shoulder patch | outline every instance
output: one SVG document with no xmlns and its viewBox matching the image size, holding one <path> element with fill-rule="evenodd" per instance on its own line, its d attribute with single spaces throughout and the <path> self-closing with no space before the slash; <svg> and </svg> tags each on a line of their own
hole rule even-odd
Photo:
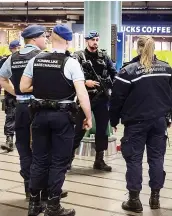
<svg viewBox="0 0 172 216">
<path fill-rule="evenodd" d="M 129 64 L 122 69 L 125 69 L 128 74 L 134 74 L 136 70 L 137 70 L 140 65 L 138 62 L 134 62 L 134 63 Z"/>
</svg>

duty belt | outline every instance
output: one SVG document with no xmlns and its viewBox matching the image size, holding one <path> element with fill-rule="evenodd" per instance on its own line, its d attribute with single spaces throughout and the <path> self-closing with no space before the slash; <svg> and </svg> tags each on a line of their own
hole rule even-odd
<svg viewBox="0 0 172 216">
<path fill-rule="evenodd" d="M 49 100 L 43 100 L 35 101 L 37 100 L 32 100 L 31 105 L 32 108 L 35 109 L 39 110 L 44 109 L 58 110 L 73 111 L 77 110 L 77 104 L 75 102 L 69 103 L 59 103 L 59 101 Z"/>
<path fill-rule="evenodd" d="M 28 104 L 32 101 L 29 99 L 25 99 L 27 100 L 17 100 L 17 104 Z"/>
</svg>

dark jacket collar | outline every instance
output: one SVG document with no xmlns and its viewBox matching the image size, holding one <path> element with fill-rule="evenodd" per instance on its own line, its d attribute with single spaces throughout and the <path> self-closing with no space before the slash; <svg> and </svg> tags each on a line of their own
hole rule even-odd
<svg viewBox="0 0 172 216">
<path fill-rule="evenodd" d="M 139 55 L 135 57 L 128 63 L 132 63 L 140 61 L 141 55 Z M 154 60 L 158 59 L 157 58 L 155 54 L 154 56 Z"/>
</svg>

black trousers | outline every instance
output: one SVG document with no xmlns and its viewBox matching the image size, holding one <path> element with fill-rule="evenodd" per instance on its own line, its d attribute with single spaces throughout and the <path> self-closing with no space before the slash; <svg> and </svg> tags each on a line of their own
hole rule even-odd
<svg viewBox="0 0 172 216">
<path fill-rule="evenodd" d="M 99 99 L 96 104 L 92 110 L 95 118 L 96 125 L 95 144 L 95 150 L 98 152 L 102 151 L 107 150 L 108 146 L 108 141 L 107 128 L 109 120 L 108 102 L 107 98 L 103 97 Z M 79 147 L 80 143 L 84 136 L 86 131 L 82 128 L 83 126 L 83 121 L 85 118 L 85 116 L 82 110 L 81 108 L 76 118 L 75 136 L 74 141 L 74 150 Z"/>
<path fill-rule="evenodd" d="M 165 117 L 163 117 L 153 120 L 140 122 L 126 126 L 124 130 L 124 136 L 121 140 L 121 151 L 124 158 L 126 162 L 127 168 L 126 176 L 127 186 L 127 190 L 133 190 L 140 191 L 142 188 L 142 162 L 145 146 L 147 151 L 147 159 L 149 166 L 149 176 L 150 178 L 149 185 L 151 189 L 162 189 L 165 180 L 164 161 L 164 157 L 166 150 L 166 137 L 165 132 L 167 128 Z"/>
<path fill-rule="evenodd" d="M 48 183 L 48 193 L 50 197 L 60 196 L 62 187 L 65 179 L 65 175 L 67 170 L 67 166 L 70 160 L 73 146 L 74 132 L 74 126 L 70 119 L 69 114 L 66 112 L 47 110 L 43 110 L 36 113 L 32 125 L 32 137 L 33 143 L 32 141 L 33 158 L 32 162 L 31 169 L 30 190 L 32 194 L 38 194 L 42 189 L 47 187 L 47 181 Z"/>
<path fill-rule="evenodd" d="M 9 136 L 14 136 L 15 126 L 15 113 L 16 105 L 16 101 L 15 97 L 7 95 L 5 95 L 5 113 L 6 115 L 4 129 L 4 135 Z"/>
<path fill-rule="evenodd" d="M 26 193 L 28 190 L 29 192 L 29 186 L 30 172 L 30 168 L 32 161 L 32 153 L 30 145 L 30 140 L 31 136 L 30 131 L 31 120 L 29 111 L 28 104 L 26 103 L 16 104 L 16 118 L 15 123 L 16 141 L 16 145 L 20 158 L 20 165 L 21 169 L 20 173 L 24 180 Z"/>
</svg>

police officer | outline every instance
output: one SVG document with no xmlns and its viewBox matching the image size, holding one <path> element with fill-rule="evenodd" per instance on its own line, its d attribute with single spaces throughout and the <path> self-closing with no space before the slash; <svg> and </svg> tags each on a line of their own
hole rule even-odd
<svg viewBox="0 0 172 216">
<path fill-rule="evenodd" d="M 9 45 L 9 51 L 10 49 L 11 53 L 15 53 L 15 52 L 19 51 L 19 50 L 21 46 L 20 42 L 18 41 L 20 40 L 15 40 L 11 41 Z"/>
<path fill-rule="evenodd" d="M 5 111 L 6 116 L 4 128 L 4 134 L 6 137 L 6 143 L 1 145 L 1 149 L 3 150 L 7 150 L 7 152 L 13 151 L 13 139 L 14 133 L 15 127 L 14 129 L 15 123 L 15 113 L 16 97 L 12 95 L 6 91 L 4 91 L 4 95 Z M 13 53 L 17 52 L 20 48 L 20 42 L 17 40 L 13 40 L 9 45 L 9 50 Z M 5 57 L 0 60 L 0 68 L 1 68 L 3 64 L 7 59 L 9 57 Z"/>
<path fill-rule="evenodd" d="M 38 25 L 31 25 L 24 29 L 21 35 L 25 41 L 25 47 L 18 52 L 16 52 L 9 57 L 5 62 L 0 70 L 0 83 L 3 88 L 8 92 L 16 97 L 17 102 L 16 109 L 15 123 L 16 141 L 16 146 L 20 157 L 20 161 L 21 169 L 20 173 L 24 180 L 26 196 L 27 201 L 29 198 L 29 190 L 30 168 L 32 160 L 32 152 L 30 146 L 30 126 L 31 122 L 28 105 L 32 97 L 30 92 L 22 93 L 19 88 L 20 82 L 21 77 L 25 67 L 26 67 L 27 63 L 31 58 L 35 56 L 42 50 L 46 48 L 46 38 L 45 31 L 46 31 L 45 27 Z M 13 83 L 11 83 L 10 78 L 12 79 Z"/>
<path fill-rule="evenodd" d="M 83 123 L 83 127 L 86 129 L 90 129 L 92 125 L 90 104 L 88 94 L 84 82 L 84 75 L 79 63 L 74 59 L 71 58 L 66 51 L 72 38 L 72 31 L 65 25 L 60 24 L 55 26 L 52 32 L 51 39 L 53 48 L 52 53 L 42 53 L 38 55 L 29 62 L 25 70 L 20 85 L 21 92 L 33 91 L 34 98 L 39 98 L 39 100 L 32 103 L 32 107 L 35 113 L 36 113 L 32 124 L 32 133 L 33 141 L 32 145 L 33 149 L 33 159 L 31 169 L 31 182 L 30 186 L 31 194 L 28 216 L 33 216 L 38 215 L 40 211 L 40 191 L 48 174 L 49 178 L 48 184 L 49 188 L 49 197 L 47 207 L 45 211 L 45 216 L 71 216 L 75 215 L 75 211 L 72 209 L 67 210 L 61 207 L 60 200 L 61 189 L 64 182 L 67 166 L 71 157 L 74 134 L 74 124 L 72 115 L 74 110 L 76 113 L 74 100 L 75 94 L 75 89 L 86 118 Z"/>
<path fill-rule="evenodd" d="M 105 94 L 98 91 L 100 84 L 96 78 L 93 72 L 87 68 L 85 62 L 88 60 L 90 60 L 94 69 L 98 76 L 103 77 L 106 71 L 105 79 L 111 77 L 112 81 L 114 77 L 116 72 L 112 62 L 104 50 L 98 50 L 99 35 L 96 31 L 92 31 L 85 37 L 87 45 L 86 50 L 76 52 L 74 55 L 78 60 L 82 66 L 84 71 L 86 81 L 85 84 L 88 90 L 95 119 L 96 123 L 95 146 L 96 156 L 93 168 L 105 171 L 110 171 L 113 169 L 104 162 L 104 152 L 108 147 L 108 136 L 106 132 L 109 120 L 108 102 L 108 98 Z M 72 161 L 74 158 L 75 150 L 78 148 L 83 137 L 84 137 L 85 131 L 82 127 L 82 122 L 85 117 L 82 108 L 78 113 L 75 131 L 75 135 L 74 146 L 72 156 Z M 69 169 L 71 168 L 71 164 L 69 164 Z"/>
<path fill-rule="evenodd" d="M 164 164 L 164 157 L 166 149 L 166 135 L 167 125 L 165 116 L 171 111 L 172 105 L 172 97 L 171 82 L 172 70 L 168 63 L 158 60 L 154 55 L 155 43 L 151 36 L 141 36 L 138 40 L 137 44 L 139 56 L 137 57 L 135 62 L 129 64 L 120 71 L 114 83 L 110 104 L 110 119 L 112 127 L 116 127 L 121 119 L 122 124 L 125 126 L 123 138 L 121 140 L 121 150 L 127 166 L 126 178 L 127 184 L 127 188 L 129 191 L 129 200 L 121 205 L 123 209 L 135 212 L 142 212 L 143 208 L 139 198 L 139 194 L 142 188 L 142 162 L 145 145 L 146 144 L 148 162 L 149 166 L 149 176 L 150 178 L 149 185 L 151 189 L 151 194 L 149 204 L 151 209 L 156 209 L 160 208 L 159 196 L 160 190 L 163 187 L 165 179 Z"/>
</svg>

